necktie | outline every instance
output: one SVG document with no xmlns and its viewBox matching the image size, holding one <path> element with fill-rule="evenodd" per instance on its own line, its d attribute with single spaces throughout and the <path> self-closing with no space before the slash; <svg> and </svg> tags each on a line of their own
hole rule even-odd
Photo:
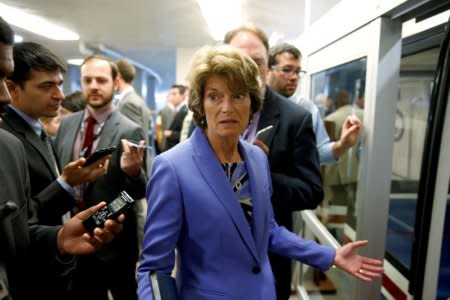
<svg viewBox="0 0 450 300">
<path fill-rule="evenodd" d="M 96 121 L 93 117 L 89 115 L 87 118 L 87 123 L 86 130 L 84 134 L 84 140 L 82 146 L 83 157 L 88 157 L 91 153 L 94 140 L 94 127 L 96 123 Z"/>
<path fill-rule="evenodd" d="M 41 139 L 46 145 L 48 152 L 49 157 L 52 165 L 57 175 L 59 176 L 59 172 L 58 165 L 56 159 L 51 142 L 44 128 L 42 128 L 40 139 L 41 137 Z"/>
</svg>

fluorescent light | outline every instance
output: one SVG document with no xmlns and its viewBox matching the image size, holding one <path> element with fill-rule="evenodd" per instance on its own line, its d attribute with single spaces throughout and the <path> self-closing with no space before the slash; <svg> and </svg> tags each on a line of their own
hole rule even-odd
<svg viewBox="0 0 450 300">
<path fill-rule="evenodd" d="M 242 5 L 241 0 L 229 0 L 225 1 L 221 0 L 197 0 L 204 18 L 208 26 L 210 32 L 214 39 L 218 41 L 222 40 L 224 36 L 227 31 L 237 27 L 243 23 L 242 10 Z"/>
<path fill-rule="evenodd" d="M 80 35 L 63 27 L 50 22 L 44 18 L 24 12 L 23 10 L 0 3 L 0 13 L 3 18 L 9 23 L 20 28 L 27 30 L 36 34 L 41 35 L 50 39 L 57 40 L 78 40 Z"/>
<path fill-rule="evenodd" d="M 73 58 L 71 59 L 67 59 L 67 63 L 71 65 L 75 65 L 80 66 L 84 60 L 85 59 L 79 58 Z"/>
<path fill-rule="evenodd" d="M 20 35 L 15 34 L 14 37 L 14 43 L 19 43 L 23 42 L 23 37 Z"/>
</svg>

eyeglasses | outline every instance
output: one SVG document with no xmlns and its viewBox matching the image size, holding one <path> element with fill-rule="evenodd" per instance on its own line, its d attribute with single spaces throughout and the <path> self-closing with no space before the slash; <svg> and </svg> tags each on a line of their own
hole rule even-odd
<svg viewBox="0 0 450 300">
<path fill-rule="evenodd" d="M 306 74 L 306 71 L 305 71 L 300 68 L 295 69 L 291 67 L 284 67 L 272 66 L 271 68 L 272 70 L 276 70 L 284 74 L 285 75 L 295 75 L 300 76 Z"/>
</svg>

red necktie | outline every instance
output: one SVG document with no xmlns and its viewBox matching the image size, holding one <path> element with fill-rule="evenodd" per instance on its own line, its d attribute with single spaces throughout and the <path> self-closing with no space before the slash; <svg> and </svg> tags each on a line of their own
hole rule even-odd
<svg viewBox="0 0 450 300">
<path fill-rule="evenodd" d="M 97 121 L 90 115 L 89 115 L 86 120 L 87 120 L 87 124 L 86 129 L 84 136 L 84 140 L 82 146 L 84 157 L 88 157 L 91 153 L 93 147 L 94 137 L 94 127 Z"/>
</svg>

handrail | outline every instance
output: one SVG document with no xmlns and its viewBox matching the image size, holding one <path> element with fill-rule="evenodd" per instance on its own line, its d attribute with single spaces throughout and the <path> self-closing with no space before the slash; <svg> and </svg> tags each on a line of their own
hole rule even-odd
<svg viewBox="0 0 450 300">
<path fill-rule="evenodd" d="M 327 229 L 320 221 L 316 216 L 314 212 L 310 210 L 302 210 L 301 213 L 302 218 L 306 226 L 311 230 L 314 235 L 321 243 L 332 247 L 335 249 L 341 247 L 340 243 L 335 239 Z"/>
</svg>

